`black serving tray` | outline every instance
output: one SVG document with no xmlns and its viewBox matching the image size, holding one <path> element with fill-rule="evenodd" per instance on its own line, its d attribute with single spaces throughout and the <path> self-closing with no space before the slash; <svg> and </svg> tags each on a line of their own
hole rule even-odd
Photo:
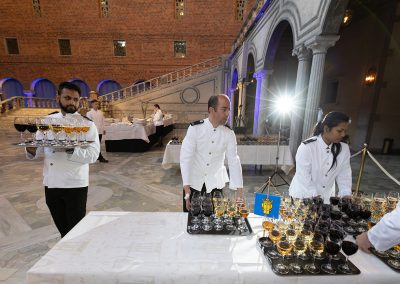
<svg viewBox="0 0 400 284">
<path fill-rule="evenodd" d="M 344 273 L 337 269 L 337 265 L 344 263 L 346 258 L 340 251 L 339 255 L 340 259 L 335 261 L 333 258 L 331 263 L 337 274 L 331 274 L 324 272 L 321 268 L 319 273 L 313 274 L 304 269 L 302 273 L 296 273 L 289 269 L 289 273 L 285 274 L 281 274 L 277 272 L 274 268 L 278 263 L 282 263 L 282 257 L 275 259 L 270 258 L 266 253 L 270 250 L 275 250 L 274 246 L 269 247 L 262 245 L 263 241 L 268 237 L 262 237 L 257 240 L 257 243 L 261 251 L 271 266 L 272 271 L 276 274 L 280 276 L 318 276 L 325 275 L 329 276 L 344 275 L 357 275 L 361 273 L 359 269 L 350 261 L 347 262 L 353 273 L 349 274 Z M 308 260 L 303 260 L 299 257 L 298 263 L 303 267 L 308 264 L 312 264 L 313 259 L 311 255 Z M 286 255 L 284 263 L 287 266 L 296 261 L 296 255 L 289 258 Z M 328 263 L 328 259 L 326 256 L 323 260 L 316 259 L 315 262 L 316 266 L 320 268 L 322 264 Z"/>
<path fill-rule="evenodd" d="M 226 224 L 224 224 L 224 228 L 222 230 L 218 231 L 213 228 L 209 231 L 205 231 L 201 229 L 195 231 L 191 229 L 192 224 L 191 219 L 192 221 L 192 217 L 191 214 L 188 214 L 187 231 L 189 234 L 198 235 L 225 235 L 242 236 L 252 235 L 253 231 L 249 222 L 247 218 L 244 219 L 247 227 L 247 231 L 231 230 L 226 229 Z M 235 217 L 233 218 L 235 226 L 237 227 L 237 223 L 239 219 Z M 202 217 L 199 218 L 202 219 Z"/>
<path fill-rule="evenodd" d="M 385 256 L 379 255 L 376 250 L 372 247 L 368 249 L 371 251 L 372 255 L 373 254 L 379 259 L 383 262 L 389 267 L 395 271 L 399 273 L 400 273 L 400 269 L 393 266 L 389 263 L 387 262 L 392 258 L 389 255 Z"/>
</svg>

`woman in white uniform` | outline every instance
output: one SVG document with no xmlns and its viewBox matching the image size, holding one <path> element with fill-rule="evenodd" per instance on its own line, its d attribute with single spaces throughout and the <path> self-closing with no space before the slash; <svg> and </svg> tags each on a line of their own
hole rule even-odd
<svg viewBox="0 0 400 284">
<path fill-rule="evenodd" d="M 330 112 L 314 127 L 313 137 L 302 142 L 298 149 L 296 156 L 296 172 L 289 189 L 289 194 L 295 198 L 307 198 L 315 196 L 321 196 L 325 203 L 329 203 L 330 196 L 335 195 L 335 181 L 339 187 L 338 196 L 351 196 L 352 177 L 350 163 L 350 150 L 346 143 L 341 142 L 349 125 L 349 118 L 346 114 L 339 112 Z"/>
</svg>

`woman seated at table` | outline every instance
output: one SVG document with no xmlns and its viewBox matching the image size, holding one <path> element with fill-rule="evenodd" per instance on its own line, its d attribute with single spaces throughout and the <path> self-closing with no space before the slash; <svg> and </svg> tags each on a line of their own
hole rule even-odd
<svg viewBox="0 0 400 284">
<path fill-rule="evenodd" d="M 158 104 L 154 104 L 153 121 L 153 122 L 156 127 L 156 133 L 158 144 L 157 142 L 156 146 L 163 146 L 162 140 L 163 136 L 163 130 L 164 126 L 163 119 L 163 114 Z"/>
<path fill-rule="evenodd" d="M 298 149 L 296 156 L 296 172 L 289 189 L 289 194 L 295 198 L 307 198 L 315 196 L 321 196 L 325 203 L 329 203 L 330 196 L 335 195 L 335 180 L 339 188 L 338 196 L 351 196 L 352 177 L 350 163 L 350 153 L 349 146 L 341 141 L 344 136 L 349 124 L 349 117 L 345 114 L 341 112 L 330 112 L 315 126 L 312 137 L 302 142 Z"/>
</svg>

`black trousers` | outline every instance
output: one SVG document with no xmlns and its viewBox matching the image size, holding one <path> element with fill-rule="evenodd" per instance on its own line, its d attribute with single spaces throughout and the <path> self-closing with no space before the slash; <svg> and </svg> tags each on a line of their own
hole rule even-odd
<svg viewBox="0 0 400 284">
<path fill-rule="evenodd" d="M 185 191 L 183 189 L 183 212 L 188 212 L 187 208 L 186 207 L 186 200 L 184 199 L 185 195 Z M 216 188 L 211 191 L 211 196 L 214 197 L 214 193 L 218 191 L 219 193 L 220 191 L 222 195 L 223 194 L 223 190 L 221 189 L 216 189 Z M 206 187 L 204 183 L 201 190 L 201 195 L 205 195 L 206 193 Z M 190 188 L 191 192 L 190 194 L 190 198 L 189 199 L 191 200 L 194 193 L 194 192 L 198 192 L 198 191 L 192 188 Z"/>
<path fill-rule="evenodd" d="M 99 154 L 98 160 L 103 159 L 104 159 L 104 158 L 101 153 L 100 151 Z M 99 134 L 99 142 L 101 145 L 102 135 L 102 134 Z"/>
<path fill-rule="evenodd" d="M 87 196 L 88 192 L 88 187 L 74 188 L 48 188 L 46 185 L 45 189 L 45 193 L 46 203 L 49 209 L 56 226 L 60 233 L 63 238 L 79 221 L 85 217 L 86 211 Z"/>
<path fill-rule="evenodd" d="M 156 132 L 157 140 L 159 144 L 162 144 L 162 140 L 164 133 L 163 135 L 164 125 L 158 125 L 160 126 L 156 126 Z"/>
</svg>

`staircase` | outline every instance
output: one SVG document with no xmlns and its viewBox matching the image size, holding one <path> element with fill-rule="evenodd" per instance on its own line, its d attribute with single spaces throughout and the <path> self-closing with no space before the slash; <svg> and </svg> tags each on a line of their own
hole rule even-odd
<svg viewBox="0 0 400 284">
<path fill-rule="evenodd" d="M 101 96 L 100 97 L 103 102 L 107 102 L 112 105 L 118 103 L 134 98 L 137 99 L 143 98 L 147 93 L 152 92 L 184 82 L 205 74 L 219 69 L 223 67 L 224 57 L 219 57 L 207 60 L 180 70 L 165 74 L 161 76 L 142 82 Z"/>
</svg>

